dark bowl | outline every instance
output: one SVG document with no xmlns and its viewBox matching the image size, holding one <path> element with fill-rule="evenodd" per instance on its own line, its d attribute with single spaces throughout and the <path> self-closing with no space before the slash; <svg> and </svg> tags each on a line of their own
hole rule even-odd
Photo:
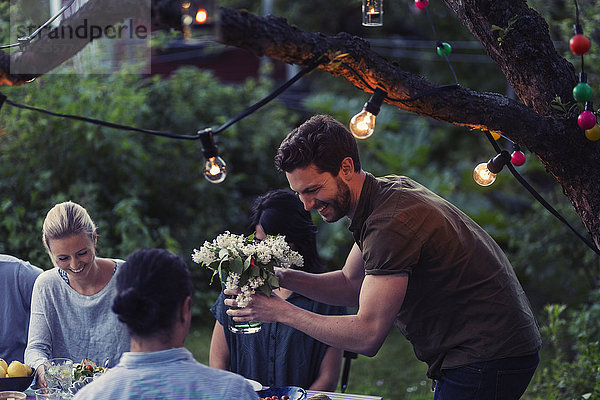
<svg viewBox="0 0 600 400">
<path fill-rule="evenodd" d="M 282 396 L 286 395 L 292 400 L 303 400 L 306 398 L 307 394 L 305 390 L 299 387 L 295 386 L 285 386 L 283 387 L 273 387 L 262 390 L 257 392 L 260 398 L 264 398 L 276 396 L 281 400 Z"/>
<path fill-rule="evenodd" d="M 18 391 L 22 392 L 26 390 L 31 384 L 34 378 L 35 373 L 30 376 L 26 377 L 16 377 L 0 378 L 0 391 Z"/>
</svg>

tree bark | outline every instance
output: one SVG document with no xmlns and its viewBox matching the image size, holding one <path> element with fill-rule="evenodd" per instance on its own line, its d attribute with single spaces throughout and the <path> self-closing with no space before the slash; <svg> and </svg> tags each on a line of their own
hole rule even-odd
<svg viewBox="0 0 600 400">
<path fill-rule="evenodd" d="M 388 93 L 386 103 L 419 115 L 474 129 L 501 134 L 535 154 L 560 185 L 594 241 L 600 248 L 600 170 L 596 167 L 600 158 L 600 149 L 596 143 L 588 141 L 577 124 L 578 110 L 562 112 L 551 107 L 553 101 L 558 95 L 564 103 L 573 104 L 572 89 L 577 82 L 574 66 L 558 54 L 550 38 L 547 23 L 536 11 L 528 7 L 525 0 L 443 0 L 447 5 L 482 44 L 492 59 L 498 64 L 518 97 L 518 102 L 497 93 L 479 92 L 457 85 L 444 88 L 419 76 L 406 72 L 397 64 L 388 60 L 371 50 L 368 42 L 361 38 L 344 33 L 329 37 L 319 33 L 309 33 L 289 25 L 285 19 L 271 16 L 259 17 L 247 12 L 224 8 L 220 9 L 220 43 L 245 49 L 259 56 L 266 56 L 288 63 L 306 66 L 318 59 L 323 61 L 319 68 L 348 81 L 365 92 L 371 92 L 377 87 L 383 87 Z M 21 84 L 32 76 L 11 76 L 6 66 L 10 63 L 36 56 L 49 39 L 43 38 L 25 51 L 10 54 L 0 53 L 0 84 L 7 85 Z M 180 29 L 180 2 L 173 0 L 156 0 L 152 6 L 152 24 Z M 116 22 L 136 15 L 135 0 L 104 0 L 101 5 L 120 11 L 109 17 Z M 91 18 L 98 0 L 90 0 L 80 11 Z M 64 53 L 64 61 L 73 55 Z M 497 25 L 501 30 L 491 29 Z M 48 71 L 56 66 L 50 64 Z"/>
</svg>

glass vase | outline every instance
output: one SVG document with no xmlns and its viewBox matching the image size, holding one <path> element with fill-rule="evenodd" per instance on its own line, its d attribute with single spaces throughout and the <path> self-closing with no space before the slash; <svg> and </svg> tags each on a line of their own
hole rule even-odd
<svg viewBox="0 0 600 400">
<path fill-rule="evenodd" d="M 239 334 L 252 334 L 256 333 L 260 331 L 262 326 L 262 322 L 253 321 L 239 322 L 234 321 L 230 315 L 229 318 L 229 330 L 234 333 Z"/>
<path fill-rule="evenodd" d="M 241 322 L 234 321 L 232 316 L 228 316 L 228 327 L 231 332 L 238 334 L 251 334 L 259 332 L 261 330 L 262 322 L 253 321 L 249 321 Z M 235 298 L 235 295 L 230 295 L 229 298 Z M 237 309 L 240 307 L 229 307 L 232 309 Z"/>
</svg>

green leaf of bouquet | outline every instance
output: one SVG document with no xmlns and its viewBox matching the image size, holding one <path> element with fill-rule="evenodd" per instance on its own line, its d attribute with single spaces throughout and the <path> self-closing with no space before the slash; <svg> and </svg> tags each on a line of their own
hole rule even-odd
<svg viewBox="0 0 600 400">
<path fill-rule="evenodd" d="M 230 269 L 231 271 L 241 275 L 245 268 L 244 269 L 244 264 L 240 256 L 237 257 L 233 258 L 230 263 Z"/>
<path fill-rule="evenodd" d="M 256 289 L 259 292 L 269 297 L 271 295 L 272 289 L 266 285 L 263 285 Z"/>
<path fill-rule="evenodd" d="M 248 256 L 244 261 L 243 270 L 245 271 L 250 267 L 251 263 L 252 256 Z"/>
<path fill-rule="evenodd" d="M 217 276 L 219 274 L 220 268 L 213 270 L 213 274 L 211 275 L 210 284 L 212 284 L 215 276 Z"/>
<path fill-rule="evenodd" d="M 279 282 L 277 276 L 273 275 L 271 275 L 268 279 L 267 281 L 272 287 L 277 288 L 279 287 Z"/>
<path fill-rule="evenodd" d="M 223 260 L 224 258 L 229 257 L 229 251 L 226 249 L 220 249 L 219 254 L 219 259 Z"/>
</svg>

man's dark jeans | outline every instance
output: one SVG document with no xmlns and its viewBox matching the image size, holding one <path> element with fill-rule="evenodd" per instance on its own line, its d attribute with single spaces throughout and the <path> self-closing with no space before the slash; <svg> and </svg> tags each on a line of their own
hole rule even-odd
<svg viewBox="0 0 600 400">
<path fill-rule="evenodd" d="M 436 382 L 434 400 L 518 400 L 525 391 L 531 380 L 539 362 L 539 357 L 537 353 L 530 356 L 507 358 L 472 364 L 456 368 L 442 370 L 442 378 Z"/>
</svg>

